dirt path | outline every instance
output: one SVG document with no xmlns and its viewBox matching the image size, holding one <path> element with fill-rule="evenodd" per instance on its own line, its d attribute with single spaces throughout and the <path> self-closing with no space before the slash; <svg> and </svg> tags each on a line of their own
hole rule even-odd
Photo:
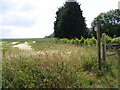
<svg viewBox="0 0 120 90">
<path fill-rule="evenodd" d="M 16 47 L 23 50 L 32 50 L 31 45 L 30 47 L 29 43 L 26 42 L 22 44 L 15 45 L 12 47 Z"/>
</svg>

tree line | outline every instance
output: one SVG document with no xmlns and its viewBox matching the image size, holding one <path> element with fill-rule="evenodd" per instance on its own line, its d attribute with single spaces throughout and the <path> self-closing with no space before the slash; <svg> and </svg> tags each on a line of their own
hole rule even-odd
<svg viewBox="0 0 120 90">
<path fill-rule="evenodd" d="M 56 21 L 54 23 L 54 33 L 49 36 L 46 37 L 64 38 L 73 39 L 77 38 L 80 39 L 82 37 L 86 38 L 95 37 L 96 39 L 96 33 L 95 28 L 97 19 L 100 23 L 101 33 L 105 33 L 110 36 L 112 37 L 117 36 L 117 37 L 120 36 L 120 9 L 111 10 L 107 12 L 101 13 L 96 17 L 94 19 L 91 24 L 91 28 L 87 28 L 87 26 L 85 22 L 85 17 L 83 17 L 83 12 L 80 7 L 80 4 L 77 2 L 76 1 L 72 2 L 68 2 L 66 1 L 64 5 L 62 7 L 58 8 L 58 11 L 56 13 Z"/>
</svg>

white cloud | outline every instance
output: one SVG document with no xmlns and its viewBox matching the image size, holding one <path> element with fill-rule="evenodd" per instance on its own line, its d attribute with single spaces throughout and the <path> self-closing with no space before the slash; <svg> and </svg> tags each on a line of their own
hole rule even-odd
<svg viewBox="0 0 120 90">
<path fill-rule="evenodd" d="M 77 0 L 66 0 L 66 2 L 75 2 Z"/>
<path fill-rule="evenodd" d="M 35 18 L 33 17 L 22 16 L 21 14 L 21 16 L 17 14 L 4 14 L 6 15 L 2 16 L 2 19 L 0 23 L 1 25 L 5 25 L 8 26 L 6 25 L 17 26 L 28 27 L 34 24 L 35 24 Z"/>
<path fill-rule="evenodd" d="M 120 0 L 118 3 L 118 9 L 120 9 Z"/>
<path fill-rule="evenodd" d="M 12 1 L 14 0 L 0 0 L 0 12 L 2 13 L 10 11 L 12 8 L 14 10 L 16 8 L 13 8 L 17 6 L 18 5 L 14 2 Z"/>
<path fill-rule="evenodd" d="M 17 3 L 13 6 L 9 5 L 10 6 L 9 10 L 3 11 L 5 12 L 4 15 L 1 15 L 2 19 L 0 20 L 3 22 L 0 22 L 0 26 L 5 28 L 6 30 L 10 29 L 12 31 L 12 35 L 14 36 L 11 37 L 45 37 L 43 36 L 48 35 L 50 34 L 54 31 L 53 28 L 54 23 L 53 23 L 55 20 L 55 14 L 57 10 L 57 7 L 62 6 L 63 3 L 61 3 L 65 1 L 64 0 L 59 2 L 57 1 L 52 2 L 50 1 L 31 0 L 23 0 L 19 1 L 13 0 L 9 3 L 9 0 L 7 0 L 3 3 L 5 3 L 5 2 L 10 4 Z M 1 37 L 6 37 L 6 34 L 3 36 Z M 8 9 L 8 7 L 4 7 L 7 9 Z M 8 34 L 11 34 L 9 31 Z M 10 36 L 11 36 L 11 35 L 7 35 Z M 32 9 L 31 7 L 32 5 Z"/>
<path fill-rule="evenodd" d="M 117 9 L 118 7 L 118 1 L 120 0 L 79 0 L 79 1 L 81 4 L 81 9 L 83 10 L 83 14 L 87 21 L 86 22 L 89 28 L 91 25 L 91 23 L 96 16 L 101 13 L 104 12 L 110 11 L 112 9 Z"/>
</svg>

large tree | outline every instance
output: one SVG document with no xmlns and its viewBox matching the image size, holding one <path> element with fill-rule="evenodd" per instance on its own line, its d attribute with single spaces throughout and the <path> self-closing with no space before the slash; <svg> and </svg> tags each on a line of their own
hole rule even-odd
<svg viewBox="0 0 120 90">
<path fill-rule="evenodd" d="M 85 19 L 82 14 L 82 11 L 81 11 L 79 3 L 78 4 L 75 0 L 74 2 L 65 2 L 65 3 L 62 7 L 58 8 L 58 11 L 56 13 L 56 21 L 54 23 L 54 31 L 55 37 L 60 38 L 69 38 L 67 39 L 76 38 L 81 38 L 81 36 L 82 36 L 86 37 L 87 35 L 87 30 L 85 22 Z"/>
<path fill-rule="evenodd" d="M 101 29 L 101 33 L 105 33 L 112 37 L 114 37 L 114 34 L 116 36 L 120 36 L 120 9 L 114 9 L 116 10 L 111 10 L 107 12 L 99 14 L 96 18 L 95 17 L 91 25 L 92 27 L 92 33 L 95 37 L 96 36 L 96 32 L 95 32 L 94 28 L 96 25 L 96 23 L 97 19 L 100 23 Z"/>
</svg>

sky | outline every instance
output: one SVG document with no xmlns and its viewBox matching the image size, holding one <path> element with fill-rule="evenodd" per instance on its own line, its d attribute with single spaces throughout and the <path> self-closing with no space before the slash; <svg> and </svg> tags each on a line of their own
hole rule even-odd
<svg viewBox="0 0 120 90">
<path fill-rule="evenodd" d="M 56 13 L 59 7 L 63 6 L 66 0 L 0 0 L 0 38 L 42 38 L 53 33 L 54 31 L 54 24 Z M 113 9 L 118 9 L 118 4 L 119 0 L 77 0 L 81 5 L 80 7 L 82 11 L 83 9 L 83 17 L 85 17 L 86 23 L 89 28 L 91 27 L 91 23 L 95 17 L 101 13 L 101 12 L 105 12 L 109 11 Z"/>
</svg>

